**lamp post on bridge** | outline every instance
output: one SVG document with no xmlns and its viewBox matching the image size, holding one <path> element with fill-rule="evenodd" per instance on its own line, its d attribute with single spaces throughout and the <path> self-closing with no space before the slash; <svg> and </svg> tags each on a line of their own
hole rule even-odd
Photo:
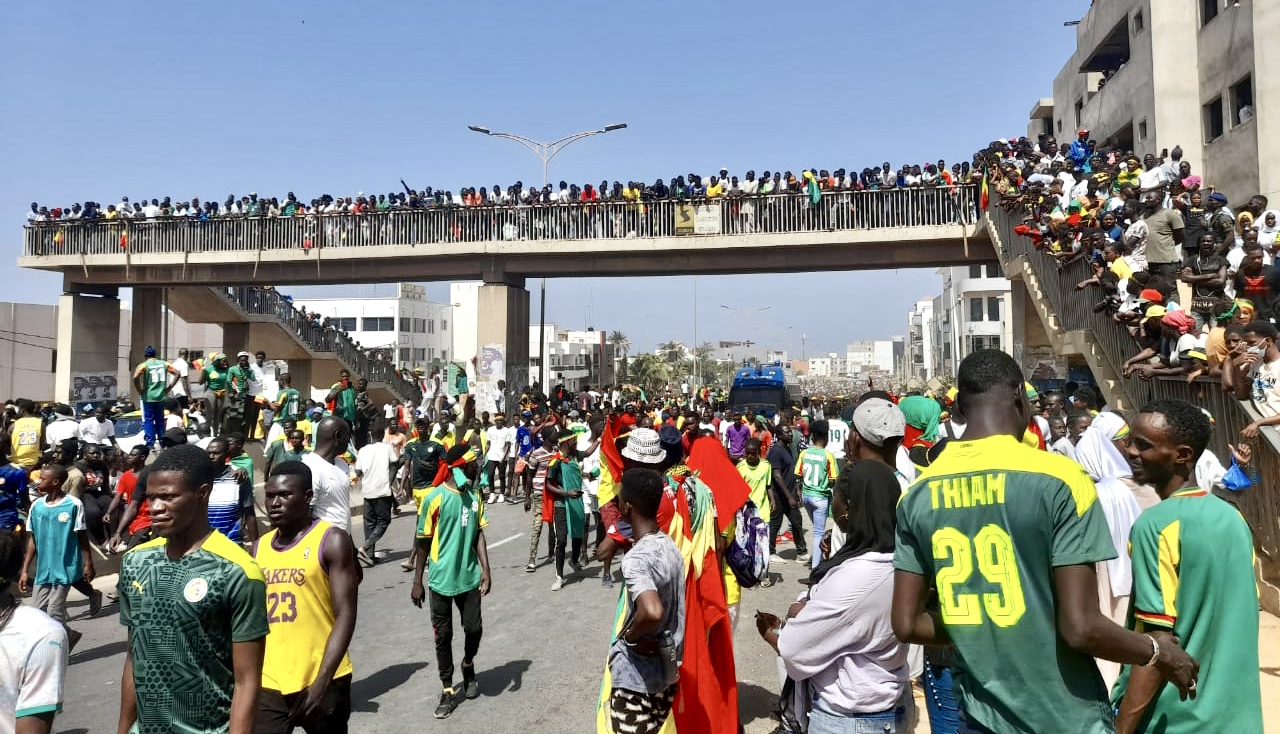
<svg viewBox="0 0 1280 734">
<path fill-rule="evenodd" d="M 553 141 L 539 141 L 513 133 L 501 132 L 495 132 L 486 127 L 477 125 L 468 125 L 469 130 L 492 137 L 509 139 L 519 143 L 534 153 L 543 162 L 543 186 L 547 186 L 548 180 L 549 163 L 559 152 L 569 145 L 579 140 L 597 135 L 627 128 L 627 124 L 623 123 L 608 124 L 602 128 L 584 131 L 572 134 Z"/>
<path fill-rule="evenodd" d="M 543 162 L 543 183 L 544 189 L 548 182 L 549 162 L 566 147 L 579 140 L 610 132 L 627 128 L 627 123 L 608 124 L 602 128 L 578 132 L 553 141 L 538 141 L 518 134 L 503 132 L 495 132 L 486 127 L 478 125 L 467 125 L 469 130 L 492 137 L 509 139 L 521 144 L 535 154 Z M 545 277 L 541 281 L 540 296 L 539 361 L 539 381 L 541 389 L 546 390 L 545 379 L 547 374 L 545 360 Z"/>
</svg>

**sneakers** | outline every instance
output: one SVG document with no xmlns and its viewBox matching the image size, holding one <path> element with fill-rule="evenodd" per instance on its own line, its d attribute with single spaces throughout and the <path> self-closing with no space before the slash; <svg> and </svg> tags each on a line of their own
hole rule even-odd
<svg viewBox="0 0 1280 734">
<path fill-rule="evenodd" d="M 475 674 L 474 664 L 469 666 L 465 664 L 461 666 L 463 677 L 462 689 L 464 697 L 469 700 L 473 700 L 479 697 L 479 689 L 477 680 Z"/>
<path fill-rule="evenodd" d="M 356 554 L 357 559 L 366 567 L 370 567 L 374 566 L 376 562 L 364 547 L 357 549 Z"/>
<path fill-rule="evenodd" d="M 435 718 L 440 719 L 446 718 L 453 712 L 457 705 L 454 688 L 450 687 L 443 690 L 438 704 L 434 713 Z"/>
<path fill-rule="evenodd" d="M 564 585 L 564 581 L 563 577 L 557 576 L 556 580 L 553 584 L 551 588 L 552 591 L 558 591 L 562 589 Z"/>
<path fill-rule="evenodd" d="M 532 573 L 536 572 L 536 564 L 531 562 L 526 565 L 525 570 L 526 573 Z"/>
<path fill-rule="evenodd" d="M 788 530 L 783 532 L 778 535 L 778 540 L 784 540 L 788 542 L 794 542 L 794 540 L 792 532 Z"/>
<path fill-rule="evenodd" d="M 101 610 L 103 603 L 104 594 L 100 591 L 94 590 L 89 599 L 89 609 L 88 613 L 90 617 L 95 617 Z"/>
<path fill-rule="evenodd" d="M 410 572 L 414 570 L 414 563 L 408 560 L 399 563 L 402 570 L 406 572 Z"/>
<path fill-rule="evenodd" d="M 796 557 L 796 561 L 804 563 L 811 561 L 811 554 L 806 552 L 802 553 L 798 553 Z"/>
<path fill-rule="evenodd" d="M 496 500 L 496 495 L 492 493 L 487 496 L 486 504 L 494 504 Z"/>
<path fill-rule="evenodd" d="M 786 560 L 777 554 L 775 553 L 770 556 L 769 561 L 770 564 L 785 564 Z"/>
<path fill-rule="evenodd" d="M 602 574 L 602 586 L 608 589 L 612 589 L 614 584 L 613 579 L 611 574 Z"/>
</svg>

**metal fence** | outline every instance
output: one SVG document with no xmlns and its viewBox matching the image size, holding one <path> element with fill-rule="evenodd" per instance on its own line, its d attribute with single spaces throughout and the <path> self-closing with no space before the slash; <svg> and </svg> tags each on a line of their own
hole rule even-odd
<svg viewBox="0 0 1280 734">
<path fill-rule="evenodd" d="M 673 200 L 506 206 L 463 206 L 394 210 L 356 214 L 307 214 L 289 217 L 218 217 L 206 220 L 181 217 L 82 222 L 62 221 L 26 226 L 24 237 L 25 256 L 118 254 L 124 249 L 136 253 L 166 253 L 275 250 L 496 241 L 583 240 L 860 230 L 976 222 L 973 185 L 864 191 L 827 191 L 816 204 L 802 193 L 730 197 L 691 201 Z"/>
<path fill-rule="evenodd" d="M 268 289 L 257 286 L 238 286 L 218 289 L 245 314 L 272 316 L 295 335 L 299 341 L 318 353 L 331 353 L 354 374 L 373 383 L 383 383 L 400 399 L 420 403 L 421 391 L 415 380 L 404 377 L 393 363 L 372 358 L 345 334 L 332 327 L 308 320 L 290 300 L 273 289 Z"/>
<path fill-rule="evenodd" d="M 1015 216 L 993 205 L 988 211 L 988 219 L 997 255 L 1007 265 L 1019 256 L 1025 257 L 1039 283 L 1043 297 L 1063 330 L 1086 332 L 1118 377 L 1125 361 L 1139 352 L 1138 344 L 1127 329 L 1093 307 L 1098 300 L 1097 291 L 1076 291 L 1076 284 L 1092 275 L 1092 269 L 1082 260 L 1063 266 L 1046 254 L 1036 250 L 1030 238 L 1014 232 Z M 1253 442 L 1254 466 L 1258 479 L 1253 486 L 1237 493 L 1223 493 L 1225 497 L 1238 506 L 1250 524 L 1263 565 L 1264 578 L 1274 585 L 1280 582 L 1280 495 L 1274 489 L 1280 485 L 1280 435 L 1272 429 L 1263 429 L 1261 439 Z M 1133 378 L 1124 381 L 1122 388 L 1134 406 L 1141 406 L 1158 398 L 1179 398 L 1207 409 L 1216 421 L 1211 448 L 1224 463 L 1230 460 L 1229 444 L 1241 443 L 1240 430 L 1258 417 L 1250 403 L 1239 401 L 1223 390 L 1220 381 L 1202 378 L 1190 384 L 1183 378 L 1167 378 L 1148 381 Z"/>
</svg>

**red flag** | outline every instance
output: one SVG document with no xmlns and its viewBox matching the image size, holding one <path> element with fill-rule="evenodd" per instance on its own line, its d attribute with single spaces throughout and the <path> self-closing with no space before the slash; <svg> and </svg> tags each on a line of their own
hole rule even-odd
<svg viewBox="0 0 1280 734">
<path fill-rule="evenodd" d="M 121 249 L 127 249 L 128 243 L 128 233 L 126 228 L 122 233 L 119 240 L 119 245 Z"/>
<path fill-rule="evenodd" d="M 601 438 L 600 451 L 602 457 L 600 482 L 598 486 L 598 501 L 602 506 L 617 496 L 624 465 L 623 460 L 617 445 L 617 440 L 626 430 L 623 425 L 621 416 L 611 416 L 606 422 Z"/>
<path fill-rule="evenodd" d="M 686 463 L 691 470 L 698 472 L 698 477 L 711 490 L 717 513 L 717 532 L 723 533 L 750 496 L 750 488 L 729 458 L 722 445 L 714 437 L 706 436 L 695 441 L 688 459 Z"/>
</svg>

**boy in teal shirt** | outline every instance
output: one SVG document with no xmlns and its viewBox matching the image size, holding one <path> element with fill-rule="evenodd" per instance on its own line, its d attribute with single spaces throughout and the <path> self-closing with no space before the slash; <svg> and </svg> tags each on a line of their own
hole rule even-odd
<svg viewBox="0 0 1280 734">
<path fill-rule="evenodd" d="M 839 474 L 834 455 L 826 448 L 829 434 L 828 421 L 820 420 L 810 425 L 810 436 L 811 446 L 802 451 L 795 464 L 795 475 L 800 478 L 802 501 L 813 526 L 813 551 L 810 559 L 812 568 L 816 568 L 822 560 L 823 554 L 821 543 L 829 510 L 832 484 Z"/>
<path fill-rule="evenodd" d="M 19 586 L 23 593 L 32 592 L 34 605 L 67 627 L 66 599 L 71 586 L 82 578 L 90 582 L 94 577 L 94 568 L 85 523 L 84 508 L 80 501 L 62 493 L 68 470 L 57 464 L 42 468 L 37 491 L 44 496 L 32 504 L 28 518 L 30 531 Z M 69 649 L 74 647 L 82 635 L 68 628 Z"/>
</svg>

